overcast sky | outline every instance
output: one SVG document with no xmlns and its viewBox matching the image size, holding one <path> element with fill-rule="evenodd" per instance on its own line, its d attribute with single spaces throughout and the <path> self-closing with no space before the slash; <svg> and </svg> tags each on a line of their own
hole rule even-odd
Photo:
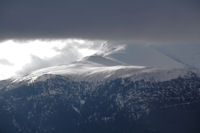
<svg viewBox="0 0 200 133">
<path fill-rule="evenodd" d="M 11 38 L 23 39 L 38 38 L 78 38 L 95 39 L 129 41 L 133 42 L 172 43 L 196 43 L 200 42 L 200 0 L 0 0 L 0 39 L 3 40 Z"/>
</svg>

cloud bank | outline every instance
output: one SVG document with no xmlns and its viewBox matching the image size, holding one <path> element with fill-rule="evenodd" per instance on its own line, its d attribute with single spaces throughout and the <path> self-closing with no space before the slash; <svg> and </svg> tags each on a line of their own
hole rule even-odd
<svg viewBox="0 0 200 133">
<path fill-rule="evenodd" d="M 83 0 L 33 0 L 0 0 L 0 40 L 13 39 L 26 39 L 47 38 L 51 39 L 70 38 L 79 38 L 103 40 L 116 41 L 120 41 L 148 43 L 200 43 L 200 4 L 199 0 Z"/>
</svg>

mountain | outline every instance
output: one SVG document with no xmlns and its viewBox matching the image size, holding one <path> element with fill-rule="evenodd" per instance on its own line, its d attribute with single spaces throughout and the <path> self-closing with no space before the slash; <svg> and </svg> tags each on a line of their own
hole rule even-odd
<svg viewBox="0 0 200 133">
<path fill-rule="evenodd" d="M 190 50 L 188 58 L 184 57 L 184 53 L 189 51 L 179 52 L 177 48 L 172 50 L 164 46 L 127 45 L 125 50 L 117 52 L 111 52 L 107 55 L 93 55 L 67 65 L 62 65 L 45 68 L 32 72 L 29 74 L 11 78 L 7 80 L 0 81 L 0 133 L 64 133 L 68 132 L 73 133 L 143 133 L 200 133 L 199 125 L 200 121 L 200 70 L 198 66 L 198 61 L 194 56 L 199 54 Z M 181 49 L 187 49 L 186 45 Z"/>
<path fill-rule="evenodd" d="M 200 71 L 196 69 L 186 69 L 178 68 L 174 69 L 155 67 L 151 67 L 127 65 L 118 61 L 105 57 L 96 55 L 68 65 L 64 65 L 56 66 L 35 71 L 28 75 L 14 78 L 0 82 L 0 132 L 5 133 L 63 133 L 67 132 L 74 133 L 103 133 L 130 133 L 134 132 L 141 133 L 175 133 L 179 132 L 186 133 L 200 133 L 199 125 L 200 121 Z M 115 62 L 115 65 L 110 65 Z"/>
</svg>

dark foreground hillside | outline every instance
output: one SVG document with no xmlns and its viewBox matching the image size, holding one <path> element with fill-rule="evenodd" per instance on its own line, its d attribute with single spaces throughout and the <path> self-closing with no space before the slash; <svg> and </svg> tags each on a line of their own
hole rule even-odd
<svg viewBox="0 0 200 133">
<path fill-rule="evenodd" d="M 15 86 L 9 89 L 4 88 L 0 90 L 0 133 L 200 133 L 200 78 L 193 74 L 184 78 L 179 78 L 168 81 L 159 82 L 139 80 L 140 81 L 134 81 L 129 78 L 119 78 L 112 80 L 96 83 L 81 81 L 75 81 L 63 76 L 54 76 L 46 80 L 27 84 L 23 84 Z"/>
</svg>

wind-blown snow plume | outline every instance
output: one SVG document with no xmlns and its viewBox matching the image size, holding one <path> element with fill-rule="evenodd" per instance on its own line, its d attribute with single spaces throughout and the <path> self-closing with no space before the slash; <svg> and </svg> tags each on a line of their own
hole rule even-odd
<svg viewBox="0 0 200 133">
<path fill-rule="evenodd" d="M 112 45 L 112 44 L 105 41 L 76 39 L 66 39 L 64 40 L 27 40 L 23 41 L 17 40 L 8 40 L 0 43 L 0 58 L 1 56 L 0 65 L 0 79 L 3 79 L 8 78 L 15 75 L 22 75 L 30 73 L 35 70 L 47 67 L 55 66 L 56 65 L 69 64 L 73 62 L 78 61 L 87 56 L 90 56 L 95 54 L 98 55 L 107 55 L 109 54 L 120 50 L 123 49 L 123 46 Z"/>
</svg>

